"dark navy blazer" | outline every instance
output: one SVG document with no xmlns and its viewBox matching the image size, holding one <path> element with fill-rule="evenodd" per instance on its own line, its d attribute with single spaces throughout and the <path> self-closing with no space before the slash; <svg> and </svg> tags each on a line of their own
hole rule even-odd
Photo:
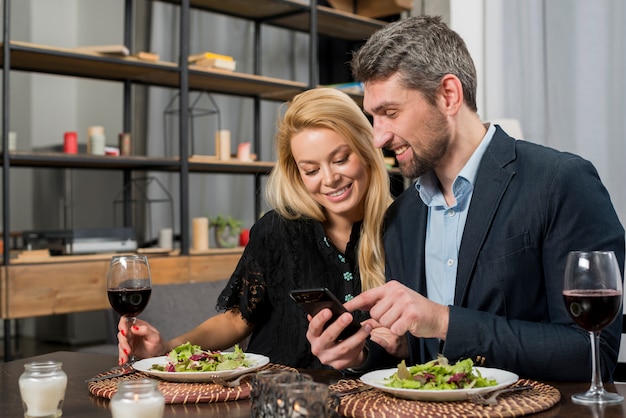
<svg viewBox="0 0 626 418">
<path fill-rule="evenodd" d="M 459 252 L 454 306 L 450 307 L 449 330 L 441 352 L 451 360 L 483 356 L 486 360 L 485 366 L 510 370 L 524 377 L 545 380 L 566 380 L 589 381 L 591 374 L 591 356 L 589 334 L 575 325 L 565 309 L 562 294 L 564 267 L 567 253 L 572 250 L 614 250 L 622 271 L 624 266 L 624 230 L 615 212 L 608 193 L 591 163 L 577 156 L 510 137 L 498 126 L 495 134 L 480 164 Z M 386 276 L 388 280 L 396 280 L 426 295 L 424 246 L 428 208 L 424 205 L 414 187 L 409 187 L 389 208 L 385 223 Z M 617 361 L 621 332 L 621 314 L 614 323 L 601 333 L 601 360 L 604 379 L 610 378 Z M 409 335 L 412 364 L 428 361 L 433 354 L 424 350 L 424 341 Z"/>
</svg>

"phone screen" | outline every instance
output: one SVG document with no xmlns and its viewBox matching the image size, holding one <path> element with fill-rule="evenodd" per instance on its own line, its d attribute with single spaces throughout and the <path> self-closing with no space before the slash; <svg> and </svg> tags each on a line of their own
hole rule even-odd
<svg viewBox="0 0 626 418">
<path fill-rule="evenodd" d="M 326 288 L 317 288 L 313 289 L 304 289 L 294 290 L 290 292 L 291 298 L 299 304 L 305 312 L 313 316 L 320 312 L 322 309 L 327 308 L 331 310 L 332 316 L 325 326 L 326 327 L 336 320 L 342 314 L 347 311 L 339 300 Z M 353 318 L 352 323 L 347 326 L 342 332 L 337 339 L 342 340 L 347 338 L 359 330 L 361 326 L 360 323 Z"/>
</svg>

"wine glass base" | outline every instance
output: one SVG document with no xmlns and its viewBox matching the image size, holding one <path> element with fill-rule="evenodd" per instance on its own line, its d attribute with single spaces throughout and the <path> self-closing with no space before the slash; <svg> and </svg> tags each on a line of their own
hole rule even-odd
<svg viewBox="0 0 626 418">
<path fill-rule="evenodd" d="M 588 392 L 575 394 L 571 396 L 572 401 L 577 404 L 602 404 L 604 405 L 621 403 L 624 399 L 624 397 L 618 393 L 608 392 L 604 390 L 599 391 L 589 390 Z"/>
</svg>

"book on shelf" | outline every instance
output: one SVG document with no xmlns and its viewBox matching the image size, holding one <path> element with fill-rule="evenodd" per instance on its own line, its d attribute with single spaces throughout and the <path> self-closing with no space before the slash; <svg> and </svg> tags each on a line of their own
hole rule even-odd
<svg viewBox="0 0 626 418">
<path fill-rule="evenodd" d="M 136 58 L 143 61 L 156 62 L 160 61 L 159 60 L 159 55 L 155 53 L 142 51 L 134 54 L 132 55 Z"/>
<path fill-rule="evenodd" d="M 193 63 L 197 62 L 201 60 L 212 59 L 220 59 L 226 61 L 234 61 L 233 57 L 231 56 L 209 52 L 203 52 L 201 53 L 189 55 L 188 60 L 189 63 Z"/>
<path fill-rule="evenodd" d="M 96 45 L 94 46 L 85 46 L 77 47 L 76 50 L 81 51 L 91 52 L 98 53 L 106 55 L 124 56 L 129 56 L 130 53 L 128 48 L 123 45 Z"/>
<path fill-rule="evenodd" d="M 236 67 L 236 62 L 233 60 L 226 60 L 219 58 L 206 58 L 208 59 L 203 59 L 190 63 L 193 65 L 205 68 L 210 68 L 223 70 L 230 71 L 234 71 Z"/>
</svg>

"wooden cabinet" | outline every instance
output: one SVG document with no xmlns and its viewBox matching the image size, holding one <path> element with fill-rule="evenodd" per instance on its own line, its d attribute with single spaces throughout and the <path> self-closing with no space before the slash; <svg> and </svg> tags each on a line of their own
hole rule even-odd
<svg viewBox="0 0 626 418">
<path fill-rule="evenodd" d="M 72 259 L 63 257 L 55 258 L 55 262 L 7 265 L 2 271 L 3 291 L 3 302 L 0 306 L 3 318 L 21 318 L 54 314 L 61 314 L 110 308 L 106 292 L 106 276 L 111 255 L 103 255 L 93 256 L 77 256 Z M 195 282 L 219 281 L 230 276 L 240 258 L 240 251 L 223 249 L 214 251 L 210 256 L 181 256 L 149 257 L 154 285 Z"/>
</svg>

